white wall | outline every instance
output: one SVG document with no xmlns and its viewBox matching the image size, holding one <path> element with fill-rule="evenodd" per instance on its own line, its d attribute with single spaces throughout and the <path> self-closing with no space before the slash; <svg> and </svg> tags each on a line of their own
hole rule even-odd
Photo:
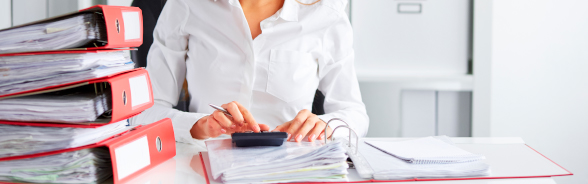
<svg viewBox="0 0 588 184">
<path fill-rule="evenodd" d="M 13 9 L 12 16 L 13 20 L 12 21 L 13 26 L 15 26 L 46 18 L 47 16 L 47 2 L 38 0 L 17 0 L 19 1 L 12 0 L 12 11 Z"/>
<path fill-rule="evenodd" d="M 10 27 L 11 27 L 12 23 L 11 1 L 12 0 L 0 0 L 0 29 L 4 29 Z"/>
<path fill-rule="evenodd" d="M 490 136 L 490 126 L 491 118 L 490 114 L 491 100 L 491 75 L 492 69 L 491 65 L 492 53 L 492 7 L 493 1 L 488 0 L 486 1 L 474 1 L 473 20 L 473 70 L 475 83 L 473 84 L 472 105 L 472 136 L 477 137 L 486 137 Z"/>
<path fill-rule="evenodd" d="M 74 0 L 47 0 L 47 17 L 52 17 L 64 14 L 73 12 L 78 10 L 78 1 Z"/>
<path fill-rule="evenodd" d="M 106 4 L 110 5 L 123 6 L 130 6 L 133 0 L 107 0 L 108 3 Z"/>
<path fill-rule="evenodd" d="M 489 135 L 497 137 L 522 137 L 526 143 L 572 172 L 575 176 L 554 178 L 559 183 L 588 183 L 588 16 L 588 0 L 495 0 L 491 3 L 476 1 L 491 6 L 491 32 L 488 36 L 490 48 L 485 51 L 491 53 L 487 57 L 490 61 L 489 68 L 484 69 L 489 83 L 483 85 L 492 86 L 484 92 L 490 100 L 487 113 L 489 121 Z M 481 74 L 474 71 L 476 78 Z M 478 64 L 478 60 L 474 60 L 474 65 Z M 480 54 L 474 58 L 480 58 Z"/>
</svg>

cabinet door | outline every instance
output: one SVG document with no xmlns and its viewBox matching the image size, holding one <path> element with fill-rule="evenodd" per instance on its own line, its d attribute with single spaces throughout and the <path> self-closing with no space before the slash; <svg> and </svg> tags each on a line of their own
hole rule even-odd
<svg viewBox="0 0 588 184">
<path fill-rule="evenodd" d="M 471 92 L 445 91 L 439 91 L 437 94 L 437 121 L 438 135 L 445 135 L 455 137 L 471 137 Z"/>
<path fill-rule="evenodd" d="M 404 137 L 417 137 L 432 136 L 436 135 L 437 130 L 436 119 L 436 91 L 428 90 L 406 90 L 402 91 L 401 100 L 401 135 Z"/>
<path fill-rule="evenodd" d="M 467 73 L 469 46 L 469 30 L 470 0 L 352 0 L 351 5 L 351 22 L 353 26 L 354 34 L 356 65 L 358 71 L 364 71 L 401 74 L 420 74 L 427 75 L 438 74 L 461 75 Z"/>
<path fill-rule="evenodd" d="M 417 90 L 404 90 L 401 96 L 401 135 L 404 137 L 417 137 L 443 135 L 454 137 L 467 137 L 471 136 L 471 92 L 449 91 Z"/>
</svg>

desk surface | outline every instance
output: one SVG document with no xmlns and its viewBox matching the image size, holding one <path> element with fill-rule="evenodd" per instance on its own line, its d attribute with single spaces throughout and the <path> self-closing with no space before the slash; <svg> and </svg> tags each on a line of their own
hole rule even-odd
<svg viewBox="0 0 588 184">
<path fill-rule="evenodd" d="M 198 153 L 207 149 L 201 145 L 192 145 L 181 143 L 176 143 L 177 156 L 146 172 L 129 182 L 130 183 L 144 184 L 147 183 L 159 183 L 164 184 L 179 183 L 186 184 L 197 183 L 206 184 L 205 171 L 203 171 L 202 162 Z M 451 183 L 458 184 L 527 184 L 555 184 L 555 181 L 551 178 L 530 178 L 526 179 L 501 179 L 453 181 L 429 181 L 407 182 L 394 182 L 394 184 L 447 184 Z M 450 138 L 457 144 L 519 144 L 525 142 L 520 138 Z M 369 139 L 396 140 L 407 139 L 409 138 L 371 138 Z M 354 170 L 350 170 L 350 172 L 354 172 Z"/>
</svg>

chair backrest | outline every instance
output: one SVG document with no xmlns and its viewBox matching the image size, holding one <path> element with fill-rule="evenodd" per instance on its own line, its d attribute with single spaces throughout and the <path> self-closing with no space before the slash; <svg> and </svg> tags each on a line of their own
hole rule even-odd
<svg viewBox="0 0 588 184">
<path fill-rule="evenodd" d="M 160 14 L 167 0 L 134 0 L 131 5 L 132 6 L 138 7 L 142 10 L 143 16 L 143 31 L 144 37 L 143 44 L 135 51 L 131 51 L 131 56 L 137 67 L 147 67 L 147 55 L 150 48 L 153 42 L 153 37 L 152 37 L 154 29 Z"/>
<path fill-rule="evenodd" d="M 131 51 L 132 60 L 136 63 L 136 67 L 147 67 L 147 58 L 148 52 L 153 42 L 153 32 L 160 14 L 167 0 L 134 0 L 131 5 L 137 7 L 141 8 L 143 15 L 143 31 L 144 37 L 143 44 L 135 51 Z M 325 96 L 317 89 L 316 91 L 312 107 L 312 112 L 315 114 L 320 115 L 325 113 L 323 108 L 324 100 Z M 185 98 L 186 95 L 182 89 L 178 103 L 174 108 L 184 111 L 189 111 L 189 99 Z"/>
</svg>

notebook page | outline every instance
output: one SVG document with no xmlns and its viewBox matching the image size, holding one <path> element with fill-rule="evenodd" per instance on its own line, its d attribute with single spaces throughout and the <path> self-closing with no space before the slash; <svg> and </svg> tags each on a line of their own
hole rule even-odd
<svg viewBox="0 0 588 184">
<path fill-rule="evenodd" d="M 474 154 L 457 147 L 448 143 L 432 137 L 427 137 L 410 140 L 389 142 L 387 141 L 364 141 L 369 145 L 391 155 L 411 163 L 435 163 L 458 162 L 469 162 L 484 159 L 483 156 Z"/>
<path fill-rule="evenodd" d="M 490 166 L 481 161 L 449 164 L 412 164 L 395 157 L 394 157 L 371 146 L 362 141 L 359 145 L 359 153 L 365 157 L 363 157 L 369 164 L 371 170 L 372 168 L 372 177 L 377 180 L 389 180 L 415 178 L 432 178 L 460 177 L 483 176 L 488 175 L 490 171 Z"/>
</svg>

